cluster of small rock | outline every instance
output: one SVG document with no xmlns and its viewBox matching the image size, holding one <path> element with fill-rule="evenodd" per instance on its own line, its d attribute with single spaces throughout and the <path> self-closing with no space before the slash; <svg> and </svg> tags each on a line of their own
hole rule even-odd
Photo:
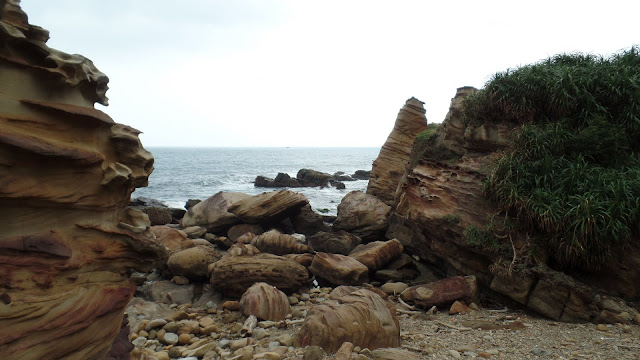
<svg viewBox="0 0 640 360">
<path fill-rule="evenodd" d="M 300 169 L 294 179 L 288 173 L 278 173 L 276 177 L 272 179 L 261 175 L 257 176 L 254 182 L 255 187 L 266 187 L 270 188 L 281 187 L 291 188 L 304 187 L 320 187 L 333 186 L 339 189 L 345 189 L 344 181 L 368 180 L 370 177 L 370 171 L 362 170 L 358 170 L 352 175 L 345 174 L 344 172 L 338 172 L 332 175 L 327 173 L 320 172 L 310 169 Z"/>
</svg>

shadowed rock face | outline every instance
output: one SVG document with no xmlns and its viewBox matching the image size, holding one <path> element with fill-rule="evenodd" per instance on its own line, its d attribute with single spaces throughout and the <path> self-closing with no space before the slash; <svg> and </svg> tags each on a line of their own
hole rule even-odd
<svg viewBox="0 0 640 360">
<path fill-rule="evenodd" d="M 414 141 L 417 135 L 427 129 L 427 120 L 425 116 L 426 111 L 423 106 L 422 102 L 412 97 L 410 98 L 399 112 L 393 129 L 389 135 L 378 156 L 373 165 L 367 190 L 367 194 L 374 195 L 388 205 L 394 205 L 395 196 L 396 190 L 409 162 Z"/>
<path fill-rule="evenodd" d="M 107 77 L 96 69 L 91 61 L 79 55 L 69 55 L 50 48 L 45 44 L 49 34 L 46 30 L 29 24 L 17 1 L 0 1 L 0 220 L 0 297 L 0 353 L 19 359 L 67 358 L 72 359 L 97 359 L 105 356 L 121 326 L 124 309 L 134 291 L 134 285 L 129 281 L 128 272 L 133 268 L 146 269 L 162 251 L 148 231 L 148 218 L 141 212 L 125 208 L 134 189 L 146 185 L 153 166 L 153 156 L 140 145 L 137 130 L 114 122 L 109 116 L 93 107 L 95 101 L 106 105 Z"/>
</svg>

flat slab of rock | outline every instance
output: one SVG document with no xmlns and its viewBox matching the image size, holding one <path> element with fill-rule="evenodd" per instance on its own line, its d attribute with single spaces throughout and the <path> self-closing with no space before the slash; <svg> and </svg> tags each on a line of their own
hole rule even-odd
<svg viewBox="0 0 640 360">
<path fill-rule="evenodd" d="M 209 267 L 210 279 L 211 283 L 220 291 L 230 296 L 240 297 L 247 289 L 257 282 L 264 282 L 274 286 L 283 291 L 289 293 L 298 289 L 309 282 L 309 274 L 306 268 L 295 261 L 281 256 L 261 253 L 253 256 L 226 256 L 221 259 Z"/>
<path fill-rule="evenodd" d="M 344 255 L 324 253 L 321 252 L 316 254 L 308 270 L 317 277 L 325 280 L 334 285 L 359 285 L 368 281 L 368 268 L 357 260 Z"/>
<path fill-rule="evenodd" d="M 240 222 L 236 216 L 228 211 L 229 207 L 241 200 L 251 197 L 251 195 L 237 192 L 218 192 L 205 200 L 196 204 L 190 208 L 181 220 L 182 227 L 195 226 L 205 226 L 211 231 L 216 231 Z"/>
<path fill-rule="evenodd" d="M 235 203 L 229 208 L 229 212 L 234 214 L 244 222 L 251 224 L 275 222 L 295 214 L 298 210 L 309 202 L 307 198 L 302 194 L 286 190 L 263 193 L 246 198 Z"/>
<path fill-rule="evenodd" d="M 333 224 L 334 229 L 347 231 L 360 237 L 364 240 L 378 240 L 384 237 L 384 233 L 388 225 L 388 219 L 391 209 L 391 207 L 372 195 L 367 194 L 361 191 L 352 191 L 343 198 L 337 209 L 337 217 Z"/>
<path fill-rule="evenodd" d="M 339 297 L 338 301 L 328 300 L 311 308 L 306 317 L 303 325 L 294 341 L 297 347 L 312 346 L 320 346 L 327 352 L 336 352 L 344 342 L 350 342 L 354 345 L 363 348 L 375 349 L 400 346 L 400 329 L 393 305 L 388 303 L 375 293 L 365 289 L 360 289 Z"/>
<path fill-rule="evenodd" d="M 401 294 L 401 298 L 405 301 L 414 303 L 414 304 L 423 308 L 430 308 L 433 306 L 440 306 L 449 305 L 458 300 L 464 300 L 469 303 L 472 302 L 477 292 L 477 285 L 475 276 L 458 276 L 440 280 L 426 284 L 413 286 L 408 288 Z"/>
<path fill-rule="evenodd" d="M 369 268 L 369 270 L 375 270 L 380 269 L 402 253 L 403 247 L 401 243 L 395 239 L 387 241 L 377 241 L 366 244 L 359 245 L 349 253 L 349 257 L 354 258 Z"/>
</svg>

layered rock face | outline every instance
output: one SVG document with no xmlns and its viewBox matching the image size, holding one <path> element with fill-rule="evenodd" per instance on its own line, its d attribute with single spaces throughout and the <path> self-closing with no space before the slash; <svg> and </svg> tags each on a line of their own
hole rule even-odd
<svg viewBox="0 0 640 360">
<path fill-rule="evenodd" d="M 165 248 L 157 245 L 148 229 L 148 217 L 140 212 L 125 208 L 135 187 L 145 186 L 153 167 L 153 157 L 140 144 L 137 130 L 115 123 L 109 116 L 93 107 L 95 101 L 106 105 L 107 77 L 96 69 L 91 61 L 79 55 L 70 55 L 47 47 L 48 31 L 29 24 L 17 1 L 0 1 L 0 219 L 0 339 L 0 353 L 16 359 L 103 359 L 121 328 L 124 309 L 135 289 L 128 276 L 131 268 L 147 269 Z"/>
<path fill-rule="evenodd" d="M 526 234 L 514 232 L 495 239 L 496 243 L 489 244 L 471 243 L 466 233 L 470 228 L 485 229 L 492 223 L 498 233 L 504 221 L 504 214 L 483 195 L 482 184 L 487 170 L 516 137 L 513 126 L 502 124 L 467 125 L 462 120 L 462 105 L 464 97 L 474 92 L 473 88 L 459 88 L 452 100 L 450 110 L 439 131 L 436 145 L 461 156 L 457 163 L 445 163 L 426 157 L 405 174 L 395 209 L 390 217 L 387 238 L 399 240 L 407 251 L 437 266 L 447 275 L 475 275 L 480 286 L 504 295 L 545 316 L 562 321 L 596 321 L 609 308 L 605 299 L 609 296 L 619 296 L 635 301 L 640 298 L 638 282 L 629 280 L 639 275 L 640 252 L 637 247 L 628 250 L 627 254 L 615 259 L 598 273 L 576 273 L 568 274 L 552 269 L 553 264 L 546 264 L 544 254 L 538 258 L 538 265 L 529 267 L 525 273 L 518 273 L 508 264 L 526 256 L 529 249 Z"/>
<path fill-rule="evenodd" d="M 395 202 L 395 194 L 399 183 L 408 165 L 414 141 L 417 135 L 427 129 L 426 111 L 423 106 L 423 102 L 413 98 L 408 99 L 403 107 L 399 112 L 393 129 L 387 139 L 373 165 L 367 190 L 367 194 L 373 195 L 377 197 L 388 205 L 393 205 Z"/>
</svg>

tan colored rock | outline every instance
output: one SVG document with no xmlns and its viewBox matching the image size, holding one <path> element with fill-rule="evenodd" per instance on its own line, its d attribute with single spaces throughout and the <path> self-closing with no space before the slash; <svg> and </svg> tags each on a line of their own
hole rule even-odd
<svg viewBox="0 0 640 360">
<path fill-rule="evenodd" d="M 286 190 L 272 192 L 267 192 L 238 201 L 229 207 L 229 211 L 234 214 L 244 222 L 251 224 L 275 222 L 295 214 L 298 210 L 309 202 L 307 198 L 302 194 Z"/>
<path fill-rule="evenodd" d="M 106 355 L 113 340 L 120 331 L 125 307 L 136 289 L 128 279 L 132 269 L 147 272 L 166 252 L 153 238 L 149 230 L 148 216 L 139 211 L 125 208 L 134 189 L 146 185 L 154 163 L 152 155 L 143 148 L 138 138 L 139 131 L 125 125 L 115 123 L 108 115 L 94 108 L 94 103 L 109 104 L 106 95 L 108 77 L 99 71 L 90 60 L 80 55 L 67 54 L 47 47 L 48 31 L 30 24 L 18 1 L 0 1 L 0 239 L 0 330 L 0 355 L 18 359 L 86 359 Z"/>
<path fill-rule="evenodd" d="M 273 229 L 258 236 L 251 241 L 251 244 L 264 253 L 269 253 L 277 255 L 282 255 L 296 253 L 302 253 L 311 252 L 311 249 L 306 245 L 301 243 L 294 237 L 290 235 L 281 233 L 277 230 Z"/>
<path fill-rule="evenodd" d="M 197 245 L 197 246 L 181 250 L 176 252 L 169 257 L 167 264 L 172 274 L 184 276 L 192 280 L 195 280 L 207 278 L 208 270 L 209 265 L 219 260 L 221 257 L 220 253 L 211 246 L 201 245 Z"/>
<path fill-rule="evenodd" d="M 165 246 L 166 249 L 170 252 L 176 251 L 182 247 L 181 243 L 185 240 L 187 240 L 187 235 L 183 231 L 176 229 L 170 227 L 165 225 L 160 225 L 156 226 L 153 226 L 150 228 L 151 232 L 159 243 Z"/>
<path fill-rule="evenodd" d="M 352 343 L 348 342 L 344 342 L 336 352 L 334 356 L 334 360 L 351 360 L 351 357 L 354 346 Z"/>
<path fill-rule="evenodd" d="M 391 283 L 386 283 L 381 286 L 381 290 L 390 295 L 397 295 L 401 294 L 404 290 L 408 288 L 408 284 L 401 282 L 392 282 L 394 283 L 389 282 Z"/>
<path fill-rule="evenodd" d="M 458 314 L 463 315 L 467 314 L 467 313 L 472 310 L 462 301 L 456 300 L 451 306 L 449 312 L 450 315 L 454 315 Z"/>
<path fill-rule="evenodd" d="M 344 230 L 360 237 L 364 240 L 378 240 L 383 238 L 388 225 L 388 218 L 390 214 L 391 208 L 373 195 L 367 194 L 360 191 L 353 191 L 345 195 L 338 207 L 337 217 L 333 224 L 335 230 Z"/>
<path fill-rule="evenodd" d="M 226 301 L 222 304 L 222 309 L 224 310 L 237 311 L 241 309 L 241 306 L 239 301 L 235 301 L 230 300 Z"/>
<path fill-rule="evenodd" d="M 477 286 L 475 276 L 458 276 L 440 280 L 426 284 L 413 286 L 408 288 L 401 294 L 401 298 L 405 301 L 414 303 L 416 305 L 426 309 L 435 306 L 442 306 L 451 304 L 457 300 L 466 300 L 471 303 L 477 292 Z"/>
<path fill-rule="evenodd" d="M 247 244 L 240 242 L 234 244 L 228 249 L 227 254 L 229 256 L 251 256 L 260 253 L 260 250 L 259 250 L 254 246 L 250 244 Z"/>
<path fill-rule="evenodd" d="M 263 282 L 257 282 L 244 292 L 240 300 L 240 304 L 243 314 L 248 316 L 255 315 L 258 319 L 265 320 L 278 321 L 282 320 L 292 311 L 287 297 L 284 293 L 273 286 Z"/>
<path fill-rule="evenodd" d="M 392 260 L 400 255 L 404 249 L 402 245 L 396 238 L 388 241 L 377 241 L 366 244 L 359 245 L 349 253 L 349 257 L 353 258 L 365 265 L 370 270 L 376 270 L 381 268 L 388 264 Z"/>
<path fill-rule="evenodd" d="M 313 259 L 309 271 L 317 277 L 325 280 L 334 285 L 359 285 L 368 281 L 368 268 L 357 260 L 344 255 L 323 253 L 317 253 Z"/>
<path fill-rule="evenodd" d="M 399 112 L 393 128 L 373 165 L 367 190 L 367 194 L 374 195 L 388 205 L 391 206 L 395 204 L 395 196 L 397 188 L 409 162 L 412 149 L 415 138 L 421 133 L 427 129 L 427 120 L 425 114 L 424 103 L 412 97 L 408 99 L 403 107 Z"/>
<path fill-rule="evenodd" d="M 306 268 L 294 261 L 280 256 L 269 254 L 258 254 L 253 256 L 225 256 L 210 267 L 210 281 L 216 288 L 230 296 L 235 296 L 239 297 L 251 286 L 257 282 L 265 282 L 272 285 L 285 292 L 291 292 L 297 290 L 309 281 L 309 275 Z"/>
<path fill-rule="evenodd" d="M 236 216 L 228 211 L 229 207 L 241 200 L 251 197 L 250 195 L 236 192 L 219 192 L 191 207 L 184 216 L 181 221 L 182 227 L 196 226 L 194 225 L 205 226 L 210 230 L 214 232 L 218 230 L 235 224 L 241 221 Z"/>
<path fill-rule="evenodd" d="M 346 340 L 359 347 L 373 349 L 400 346 L 400 329 L 393 305 L 388 304 L 376 294 L 368 290 L 361 289 L 340 297 L 338 301 L 328 300 L 311 308 L 306 317 L 304 323 L 295 340 L 295 344 L 300 347 L 311 345 L 320 346 L 327 352 L 335 352 Z"/>
<path fill-rule="evenodd" d="M 250 244 L 257 236 L 257 235 L 251 232 L 247 232 L 249 233 L 245 233 L 237 238 L 236 241 L 236 243 Z"/>
</svg>

